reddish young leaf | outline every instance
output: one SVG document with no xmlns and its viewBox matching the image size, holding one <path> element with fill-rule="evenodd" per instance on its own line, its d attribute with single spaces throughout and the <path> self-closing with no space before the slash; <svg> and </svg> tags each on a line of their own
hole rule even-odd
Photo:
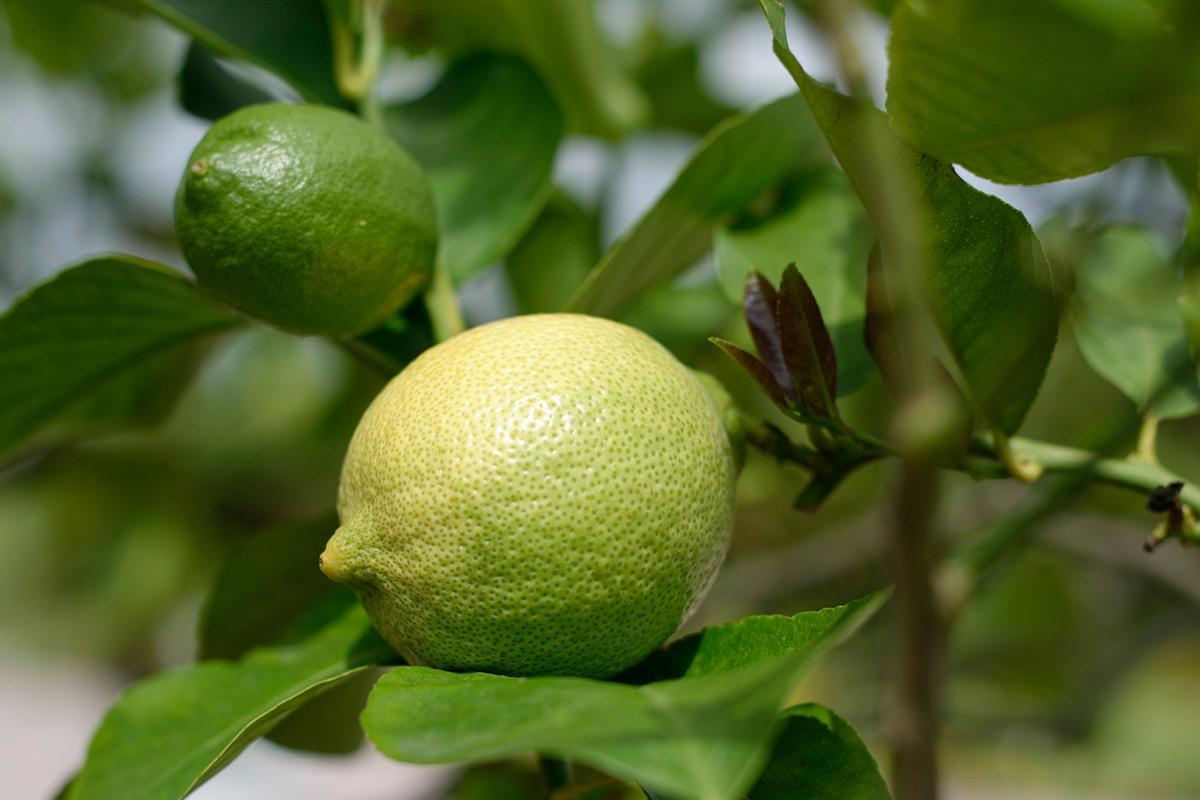
<svg viewBox="0 0 1200 800">
<path fill-rule="evenodd" d="M 794 388 L 783 359 L 776 313 L 778 303 L 776 290 L 765 276 L 756 271 L 747 277 L 743 295 L 743 308 L 745 319 L 759 357 L 787 396 L 794 399 Z"/>
<path fill-rule="evenodd" d="M 831 339 L 813 294 L 794 264 L 789 264 L 783 274 L 779 287 L 776 316 L 783 359 L 798 399 L 821 415 L 832 417 L 836 414 L 837 362 Z"/>
<path fill-rule="evenodd" d="M 770 371 L 758 358 L 734 344 L 725 340 L 711 336 L 710 341 L 721 349 L 743 368 L 742 369 L 756 382 L 773 402 L 783 410 L 788 410 L 788 401 L 784 391 L 779 385 Z"/>
</svg>

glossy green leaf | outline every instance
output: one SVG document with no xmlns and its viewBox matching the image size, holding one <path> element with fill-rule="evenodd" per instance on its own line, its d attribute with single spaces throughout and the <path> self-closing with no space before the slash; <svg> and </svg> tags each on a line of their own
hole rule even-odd
<svg viewBox="0 0 1200 800">
<path fill-rule="evenodd" d="M 625 72 L 619 55 L 605 40 L 591 0 L 541 0 L 535 4 L 524 0 L 490 0 L 484 8 L 472 0 L 441 0 L 435 4 L 421 0 L 391 0 L 392 34 L 416 47 L 436 45 L 455 55 L 482 49 L 518 54 L 537 69 L 569 116 L 571 128 L 581 133 L 615 138 L 639 123 L 646 116 L 645 99 Z"/>
<path fill-rule="evenodd" d="M 271 102 L 277 99 L 264 90 L 243 80 L 231 72 L 209 51 L 194 40 L 189 46 L 178 77 L 178 94 L 180 105 L 187 111 L 202 118 L 215 120 L 243 106 L 259 103 Z"/>
<path fill-rule="evenodd" d="M 128 689 L 105 716 L 90 745 L 86 763 L 70 789 L 71 800 L 122 798 L 126 800 L 175 800 L 186 795 L 226 765 L 247 746 L 308 699 L 377 664 L 396 658 L 390 648 L 378 637 L 352 593 L 345 591 L 330 596 L 298 622 L 288 637 L 280 644 L 253 650 L 237 661 L 209 661 L 146 678 Z"/>
<path fill-rule="evenodd" d="M 331 512 L 306 521 L 280 525 L 256 535 L 232 548 L 213 584 L 201 614 L 198 659 L 234 659 L 259 646 L 274 643 L 315 603 L 340 589 L 318 569 L 319 555 L 338 524 L 336 515 Z M 273 741 L 295 749 L 331 753 L 350 753 L 360 745 L 363 735 L 357 719 L 376 676 L 369 670 L 313 698 L 295 710 L 268 734 Z"/>
<path fill-rule="evenodd" d="M 731 300 L 740 303 L 747 277 L 756 270 L 777 286 L 788 263 L 795 263 L 814 294 L 832 338 L 838 361 L 837 385 L 840 396 L 858 389 L 871 373 L 872 363 L 863 343 L 867 255 L 873 238 L 865 212 L 844 175 L 837 170 L 826 169 L 806 175 L 787 187 L 787 195 L 773 213 L 764 219 L 744 221 L 717 231 L 715 249 L 721 286 Z"/>
<path fill-rule="evenodd" d="M 789 708 L 781 714 L 782 728 L 767 766 L 747 796 L 748 800 L 889 800 L 891 796 L 873 758 L 852 727 L 843 719 L 827 708 L 812 703 Z"/>
<path fill-rule="evenodd" d="M 571 311 L 616 317 L 641 293 L 674 277 L 693 265 L 712 245 L 712 229 L 756 200 L 765 190 L 822 157 L 815 129 L 800 96 L 790 96 L 769 104 L 748 115 L 734 117 L 717 126 L 706 136 L 672 184 L 634 227 L 605 254 L 571 302 Z"/>
<path fill-rule="evenodd" d="M 991 179 L 1008 183 L 1039 183 L 1095 172 L 1131 155 L 1193 151 L 1200 140 L 1200 51 L 1195 46 L 1196 20 L 1182 19 L 1189 3 L 1094 0 L 911 0 L 899 4 L 893 17 L 887 107 L 898 133 L 915 147 Z"/>
<path fill-rule="evenodd" d="M 768 753 L 776 712 L 801 670 L 828 648 L 850 633 L 883 602 L 878 594 L 837 609 L 719 626 L 669 649 L 683 647 L 687 656 L 667 661 L 682 677 L 637 685 L 564 677 L 513 678 L 480 673 L 458 674 L 420 667 L 401 667 L 384 676 L 375 687 L 363 717 L 364 728 L 379 749 L 393 758 L 425 764 L 497 758 L 535 750 L 582 761 L 671 796 L 709 800 L 735 798 L 750 785 Z M 652 669 L 650 674 L 673 674 Z"/>
<path fill-rule="evenodd" d="M 116 255 L 96 258 L 70 268 L 23 296 L 0 319 L 0 452 L 7 451 L 33 435 L 37 429 L 86 400 L 93 391 L 103 389 L 105 382 L 134 374 L 141 368 L 162 368 L 162 354 L 178 355 L 180 347 L 241 324 L 241 319 L 176 274 L 159 265 L 131 257 Z M 131 386 L 113 387 L 118 394 Z"/>
<path fill-rule="evenodd" d="M 772 615 L 748 617 L 734 623 L 712 626 L 678 640 L 652 655 L 622 676 L 623 680 L 640 683 L 723 673 L 747 667 L 783 654 L 804 654 L 813 661 L 845 638 L 885 603 L 891 590 L 883 590 L 848 604 L 790 616 Z"/>
<path fill-rule="evenodd" d="M 1082 354 L 1092 368 L 1119 388 L 1145 413 L 1160 418 L 1184 416 L 1200 411 L 1200 380 L 1189 350 L 1187 333 L 1178 303 L 1182 285 L 1178 271 L 1161 253 L 1144 229 L 1116 226 L 1095 236 L 1077 267 L 1074 302 L 1074 332 Z"/>
<path fill-rule="evenodd" d="M 459 284 L 485 267 L 503 258 L 535 219 L 549 197 L 555 153 L 564 131 L 563 114 L 537 73 L 520 59 L 507 55 L 479 54 L 453 65 L 429 94 L 415 101 L 385 110 L 386 129 L 416 157 L 428 176 L 437 206 L 439 234 L 439 257 L 454 282 Z"/>
<path fill-rule="evenodd" d="M 891 273 L 893 264 L 904 263 L 908 268 L 894 282 L 912 278 L 907 270 L 925 279 L 920 289 L 948 349 L 956 361 L 972 404 L 994 425 L 1009 433 L 1019 426 L 1038 391 L 1056 341 L 1058 310 L 1049 268 L 1036 235 L 1021 213 L 997 198 L 978 191 L 961 180 L 950 165 L 913 150 L 897 140 L 880 112 L 821 85 L 806 74 L 787 46 L 782 7 L 778 0 L 760 0 L 774 34 L 776 54 L 797 82 L 825 136 L 875 224 L 881 241 L 883 274 Z"/>
<path fill-rule="evenodd" d="M 213 52 L 254 63 L 276 74 L 290 84 L 307 100 L 343 107 L 346 103 L 336 88 L 331 38 L 325 12 L 320 0 L 256 0 L 250 3 L 239 0 L 134 0 L 137 4 L 190 35 Z"/>
<path fill-rule="evenodd" d="M 565 195 L 559 194 L 553 196 L 537 220 L 508 255 L 505 264 L 510 285 L 520 313 L 554 312 L 562 309 L 600 255 L 599 234 L 597 220 Z"/>
</svg>

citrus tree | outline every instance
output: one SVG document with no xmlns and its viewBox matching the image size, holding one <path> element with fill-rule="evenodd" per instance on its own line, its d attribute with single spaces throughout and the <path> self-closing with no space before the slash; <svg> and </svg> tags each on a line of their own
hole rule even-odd
<svg viewBox="0 0 1200 800">
<path fill-rule="evenodd" d="M 137 0 L 131 4 L 193 37 L 180 78 L 180 103 L 215 123 L 180 172 L 175 228 L 194 280 L 134 254 L 93 255 L 24 295 L 0 319 L 0 447 L 9 458 L 92 430 L 137 423 L 182 392 L 211 339 L 254 325 L 328 339 L 386 382 L 348 442 L 335 511 L 261 532 L 230 552 L 203 604 L 196 663 L 134 682 L 105 715 L 65 798 L 184 798 L 264 735 L 298 749 L 339 750 L 329 739 L 356 724 L 386 756 L 412 763 L 468 763 L 539 756 L 542 794 L 559 798 L 935 798 L 939 691 L 947 633 L 982 585 L 1051 517 L 1097 483 L 1128 490 L 1121 502 L 1148 508 L 1146 551 L 1172 539 L 1195 544 L 1200 491 L 1157 461 L 1158 423 L 1200 412 L 1197 231 L 1167 254 L 1139 227 L 1086 225 L 1036 232 L 1021 212 L 965 180 L 956 165 L 999 184 L 1040 184 L 1097 172 L 1135 155 L 1161 158 L 1196 209 L 1200 131 L 1200 15 L 1187 3 L 945 0 L 873 4 L 891 23 L 886 112 L 873 105 L 849 1 L 803 4 L 837 57 L 840 89 L 814 80 L 790 46 L 783 5 L 761 0 L 761 42 L 795 80 L 796 92 L 746 112 L 654 98 L 659 113 L 707 131 L 668 189 L 605 253 L 595 253 L 592 221 L 553 185 L 555 154 L 567 133 L 618 139 L 644 124 L 652 87 L 633 80 L 582 1 L 417 4 L 406 0 Z M 706 593 L 731 541 L 737 476 L 749 448 L 801 472 L 795 488 L 797 525 L 868 464 L 891 463 L 887 581 L 832 608 L 747 618 L 674 636 Z M 826 706 L 787 704 L 805 669 L 890 605 L 888 782 L 853 727 Z M 1019 436 L 1065 326 L 1086 362 L 1137 405 L 1136 425 L 1119 419 L 1082 448 Z M 688 368 L 638 326 L 664 311 L 649 301 L 711 252 L 726 301 L 738 304 L 745 326 L 728 340 L 700 320 L 684 330 L 728 355 L 730 387 Z M 1031 485 L 1011 508 L 948 545 L 937 533 L 941 487 L 950 472 Z M 389 43 L 440 54 L 447 68 L 423 97 L 387 105 L 373 88 Z M 522 315 L 465 330 L 455 291 L 500 261 Z M 273 73 L 300 102 L 284 102 L 229 62 Z M 865 385 L 888 398 L 867 414 L 846 409 Z"/>
</svg>

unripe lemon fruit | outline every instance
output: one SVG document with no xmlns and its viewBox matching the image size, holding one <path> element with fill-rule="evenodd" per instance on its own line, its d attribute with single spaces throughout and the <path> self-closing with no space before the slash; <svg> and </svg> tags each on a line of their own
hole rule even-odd
<svg viewBox="0 0 1200 800">
<path fill-rule="evenodd" d="M 246 107 L 216 121 L 193 151 L 176 195 L 175 220 L 181 248 L 199 283 L 221 299 L 259 319 L 293 333 L 338 336 L 355 335 L 380 324 L 426 284 L 433 268 L 436 246 L 434 207 L 427 181 L 415 161 L 388 136 L 346 112 L 318 105 L 269 104 Z"/>
<path fill-rule="evenodd" d="M 735 464 L 719 412 L 700 381 L 657 342 L 633 328 L 608 320 L 573 314 L 545 314 L 511 318 L 469 330 L 423 353 L 387 385 L 365 413 L 352 439 L 342 470 L 338 507 L 341 525 L 326 547 L 320 563 L 327 576 L 355 587 L 381 635 L 413 664 L 516 675 L 555 674 L 603 677 L 639 662 L 677 629 L 705 593 L 727 550 L 733 520 Z"/>
</svg>

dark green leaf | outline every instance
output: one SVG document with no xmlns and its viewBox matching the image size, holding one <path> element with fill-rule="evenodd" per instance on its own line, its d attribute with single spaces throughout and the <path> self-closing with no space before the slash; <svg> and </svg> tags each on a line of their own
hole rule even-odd
<svg viewBox="0 0 1200 800">
<path fill-rule="evenodd" d="M 862 206 L 843 173 L 827 167 L 789 183 L 779 206 L 766 218 L 724 227 L 717 232 L 715 250 L 720 280 L 731 300 L 739 297 L 748 275 L 757 270 L 777 285 L 787 263 L 796 263 L 820 306 L 838 357 L 838 393 L 845 395 L 860 387 L 871 373 L 871 362 L 863 344 L 863 319 L 866 254 L 871 242 L 870 226 Z"/>
<path fill-rule="evenodd" d="M 573 131 L 608 137 L 617 137 L 645 118 L 645 100 L 625 72 L 619 55 L 604 39 L 592 3 L 575 0 L 542 0 L 536 4 L 523 0 L 493 0 L 483 9 L 473 0 L 440 0 L 436 4 L 421 0 L 391 0 L 392 33 L 415 45 L 436 44 L 454 54 L 484 49 L 517 54 L 535 67 L 551 88 L 560 105 L 566 110 Z"/>
<path fill-rule="evenodd" d="M 691 661 L 683 666 L 684 678 L 638 685 L 562 677 L 512 678 L 479 673 L 456 674 L 420 667 L 401 667 L 384 676 L 373 691 L 362 721 L 371 739 L 385 754 L 403 761 L 435 763 L 497 758 L 534 750 L 576 759 L 666 794 L 703 800 L 731 800 L 748 787 L 766 757 L 776 712 L 800 671 L 835 641 L 849 633 L 881 603 L 878 594 L 837 610 L 718 627 L 694 649 Z"/>
<path fill-rule="evenodd" d="M 812 704 L 791 707 L 781 714 L 783 726 L 769 762 L 747 797 L 751 800 L 890 800 L 890 794 L 873 758 L 852 727 L 840 717 L 825 707 Z"/>
<path fill-rule="evenodd" d="M 193 41 L 188 48 L 178 79 L 179 102 L 184 109 L 197 116 L 214 121 L 243 106 L 277 100 L 270 93 L 239 78 L 222 65 L 214 55 L 197 42 Z"/>
<path fill-rule="evenodd" d="M 110 256 L 93 259 L 68 269 L 23 297 L 0 318 L 0 452 L 6 451 L 33 435 L 36 430 L 103 387 L 105 381 L 135 372 L 142 367 L 162 368 L 161 355 L 169 351 L 178 356 L 180 346 L 241 324 L 241 320 L 226 308 L 202 294 L 195 286 L 158 264 L 126 256 Z"/>
<path fill-rule="evenodd" d="M 813 294 L 793 263 L 784 270 L 778 293 L 777 316 L 781 353 L 797 398 L 826 418 L 836 416 L 837 378 L 837 363 L 832 342 Z"/>
<path fill-rule="evenodd" d="M 520 59 L 507 55 L 479 54 L 454 64 L 426 97 L 385 110 L 386 129 L 417 158 L 429 179 L 438 211 L 439 257 L 454 282 L 459 284 L 485 267 L 503 258 L 535 219 L 549 197 L 554 158 L 565 127 L 562 112 L 536 72 Z"/>
<path fill-rule="evenodd" d="M 85 394 L 82 400 L 67 407 L 48 424 L 26 441 L 27 448 L 121 431 L 147 429 L 162 423 L 169 416 L 188 387 L 210 349 L 211 341 L 202 339 L 171 346 L 140 362 L 136 366 L 105 381 Z"/>
<path fill-rule="evenodd" d="M 588 271 L 600 255 L 599 234 L 597 220 L 564 195 L 557 193 L 551 199 L 535 223 L 509 254 L 505 262 L 510 285 L 521 314 L 560 311 L 586 276 Z"/>
<path fill-rule="evenodd" d="M 737 363 L 760 387 L 774 403 L 782 409 L 788 409 L 788 398 L 785 390 L 779 383 L 768 367 L 760 360 L 731 342 L 713 336 L 710 341 L 718 347 Z"/>
<path fill-rule="evenodd" d="M 226 558 L 210 590 L 201 613 L 199 625 L 199 659 L 236 659 L 254 648 L 275 642 L 319 598 L 336 590 L 337 586 L 319 571 L 318 559 L 327 541 L 339 525 L 335 514 L 330 512 L 303 522 L 279 525 L 249 538 L 235 546 Z"/>
<path fill-rule="evenodd" d="M 1131 155 L 1194 150 L 1200 138 L 1200 53 L 1195 46 L 1197 26 L 1179 16 L 1189 3 L 1107 2 L 1100 0 L 942 0 L 900 3 L 893 18 L 887 105 L 897 132 L 916 147 L 993 180 L 1009 183 L 1039 183 L 1095 172 Z"/>
<path fill-rule="evenodd" d="M 596 265 L 570 305 L 574 312 L 616 317 L 641 293 L 672 278 L 694 264 L 712 245 L 712 228 L 729 215 L 747 207 L 767 189 L 807 163 L 821 158 L 816 133 L 800 97 L 791 95 L 745 116 L 735 117 L 714 128 L 702 142 L 674 182 L 649 211 Z"/>
<path fill-rule="evenodd" d="M 1132 227 L 1115 227 L 1097 234 L 1077 267 L 1074 306 L 1074 331 L 1080 350 L 1089 365 L 1124 392 L 1144 413 L 1161 418 L 1184 416 L 1200 411 L 1200 381 L 1189 351 L 1187 333 L 1178 302 L 1182 289 L 1179 272 L 1167 261 L 1144 230 Z"/>
<path fill-rule="evenodd" d="M 140 5 L 191 36 L 213 52 L 254 63 L 280 76 L 308 100 L 339 106 L 346 105 L 335 83 L 331 38 L 324 9 L 320 0 L 256 0 L 250 3 L 239 0 L 134 0 Z"/>
<path fill-rule="evenodd" d="M 780 0 L 760 0 L 775 36 L 775 52 L 797 82 L 825 136 L 875 224 L 880 238 L 884 273 L 898 270 L 897 282 L 923 278 L 921 288 L 943 338 L 958 365 L 971 400 L 991 424 L 1008 433 L 1018 428 L 1040 387 L 1057 337 L 1057 309 L 1049 268 L 1036 236 L 1022 214 L 997 198 L 975 190 L 960 179 L 951 166 L 908 148 L 895 138 L 881 112 L 822 86 L 808 76 L 787 47 Z"/>
<path fill-rule="evenodd" d="M 258 646 L 274 643 L 318 600 L 340 589 L 318 570 L 318 557 L 338 524 L 336 515 L 331 512 L 307 521 L 277 526 L 242 542 L 229 553 L 210 591 L 201 614 L 198 659 L 236 659 Z M 293 748 L 319 752 L 344 753 L 356 750 L 363 736 L 357 719 L 376 676 L 369 670 L 307 701 L 268 734 L 273 741 Z"/>
<path fill-rule="evenodd" d="M 125 800 L 173 800 L 185 796 L 235 758 L 241 751 L 305 701 L 371 667 L 396 657 L 377 635 L 353 594 L 344 590 L 328 597 L 301 620 L 283 643 L 254 650 L 237 661 L 210 661 L 153 676 L 130 687 L 107 713 L 91 743 L 86 763 L 69 792 L 72 800 L 121 797 Z"/>
</svg>

